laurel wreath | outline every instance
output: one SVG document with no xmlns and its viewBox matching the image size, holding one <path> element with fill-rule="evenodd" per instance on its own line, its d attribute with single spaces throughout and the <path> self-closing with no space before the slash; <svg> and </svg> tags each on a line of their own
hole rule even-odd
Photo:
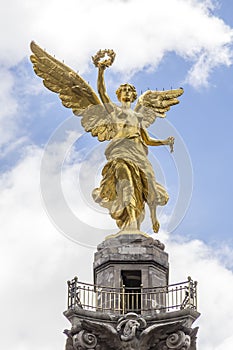
<svg viewBox="0 0 233 350">
<path fill-rule="evenodd" d="M 98 67 L 101 65 L 106 67 L 110 67 L 114 61 L 116 55 L 114 51 L 111 49 L 106 49 L 102 50 L 99 50 L 93 57 L 92 55 L 92 60 L 95 66 Z M 105 56 L 107 53 L 108 58 L 104 60 L 102 60 Z"/>
</svg>

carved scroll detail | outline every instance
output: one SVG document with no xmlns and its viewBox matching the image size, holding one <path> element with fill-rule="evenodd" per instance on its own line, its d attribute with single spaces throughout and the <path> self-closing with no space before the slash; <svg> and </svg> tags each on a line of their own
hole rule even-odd
<svg viewBox="0 0 233 350">
<path fill-rule="evenodd" d="M 170 334 L 165 340 L 161 341 L 160 342 L 158 345 L 158 350 L 189 350 L 191 345 L 191 337 L 180 330 L 175 333 Z"/>
<path fill-rule="evenodd" d="M 88 349 L 95 349 L 95 348 L 97 344 L 97 339 L 95 335 L 84 330 L 83 330 L 73 336 L 73 346 L 75 350 Z"/>
<path fill-rule="evenodd" d="M 190 336 L 185 334 L 183 331 L 179 331 L 176 333 L 174 333 L 168 336 L 166 340 L 166 344 L 168 348 L 168 349 L 172 349 L 187 350 L 190 348 L 191 340 Z"/>
</svg>

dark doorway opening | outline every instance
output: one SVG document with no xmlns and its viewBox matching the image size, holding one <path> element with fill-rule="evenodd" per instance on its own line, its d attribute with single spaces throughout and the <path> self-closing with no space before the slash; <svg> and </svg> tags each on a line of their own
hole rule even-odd
<svg viewBox="0 0 233 350">
<path fill-rule="evenodd" d="M 122 285 L 123 289 L 122 298 L 122 306 L 124 310 L 124 312 L 135 312 L 140 314 L 141 312 L 141 297 L 142 279 L 142 275 L 141 270 L 122 270 L 121 273 Z"/>
</svg>

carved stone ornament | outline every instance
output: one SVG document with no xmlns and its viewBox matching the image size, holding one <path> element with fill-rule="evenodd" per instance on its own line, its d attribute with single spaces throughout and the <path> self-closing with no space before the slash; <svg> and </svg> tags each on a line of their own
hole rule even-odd
<svg viewBox="0 0 233 350">
<path fill-rule="evenodd" d="M 65 330 L 64 332 L 67 336 L 69 338 L 67 338 L 65 350 L 96 350 L 100 347 L 97 344 L 97 337 L 93 334 L 82 328 L 81 324 L 79 324 L 71 328 L 71 330 Z"/>
<path fill-rule="evenodd" d="M 158 350 L 186 350 L 190 349 L 191 341 L 191 337 L 183 332 L 184 331 L 178 331 L 175 333 L 173 333 L 168 336 L 164 342 L 164 340 L 159 343 L 158 346 Z"/>
<path fill-rule="evenodd" d="M 134 313 L 128 313 L 128 314 L 124 316 L 119 319 L 117 327 L 117 331 L 120 333 L 120 337 L 122 341 L 129 341 L 136 337 L 136 334 L 137 330 L 142 329 L 146 327 L 146 322 L 143 318 L 138 315 Z"/>
<path fill-rule="evenodd" d="M 193 329 L 185 326 L 182 321 L 163 323 L 157 323 L 148 326 L 144 318 L 134 313 L 129 313 L 119 318 L 117 324 L 113 325 L 107 323 L 87 320 L 82 320 L 78 325 L 73 327 L 70 331 L 66 330 L 65 333 L 68 337 L 66 345 L 66 350 L 118 350 L 122 349 L 127 350 L 150 350 L 154 349 L 159 350 L 196 350 L 196 335 L 199 327 Z"/>
<path fill-rule="evenodd" d="M 185 350 L 189 349 L 191 341 L 190 336 L 185 334 L 183 331 L 179 331 L 176 333 L 174 333 L 167 337 L 166 344 L 167 345 L 169 349 L 178 349 Z"/>
<path fill-rule="evenodd" d="M 97 339 L 95 335 L 87 332 L 88 331 L 82 330 L 77 334 L 73 335 L 73 346 L 75 350 L 88 349 L 95 349 L 95 348 L 97 344 Z"/>
</svg>

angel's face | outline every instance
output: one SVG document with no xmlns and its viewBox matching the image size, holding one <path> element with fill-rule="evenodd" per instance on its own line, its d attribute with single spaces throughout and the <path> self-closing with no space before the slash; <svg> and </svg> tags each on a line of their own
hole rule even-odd
<svg viewBox="0 0 233 350">
<path fill-rule="evenodd" d="M 133 93 L 132 88 L 128 85 L 126 85 L 122 87 L 121 90 L 120 98 L 121 102 L 132 102 L 133 98 Z"/>
<path fill-rule="evenodd" d="M 121 103 L 124 102 L 134 102 L 137 97 L 137 95 L 136 90 L 134 86 L 128 83 L 124 84 L 121 84 L 119 88 L 117 89 L 116 94 L 118 99 Z"/>
</svg>

